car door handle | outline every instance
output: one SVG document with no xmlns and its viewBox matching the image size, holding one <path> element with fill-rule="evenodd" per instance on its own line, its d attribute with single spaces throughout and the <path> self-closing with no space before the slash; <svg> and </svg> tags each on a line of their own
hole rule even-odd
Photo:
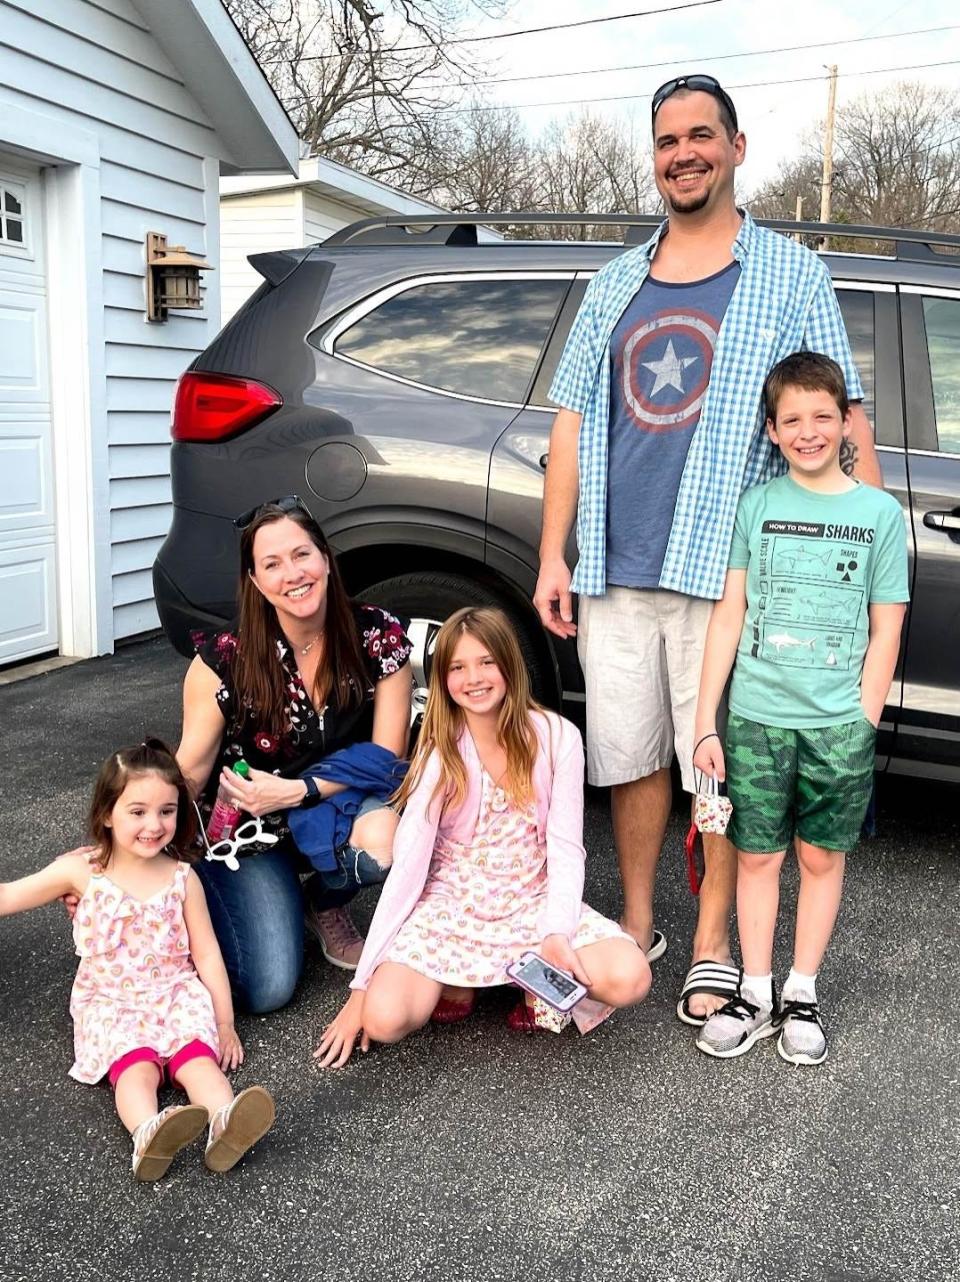
<svg viewBox="0 0 960 1282">
<path fill-rule="evenodd" d="M 960 508 L 951 512 L 945 511 L 929 511 L 924 514 L 923 522 L 926 527 L 933 529 L 945 531 L 955 531 L 960 532 Z"/>
</svg>

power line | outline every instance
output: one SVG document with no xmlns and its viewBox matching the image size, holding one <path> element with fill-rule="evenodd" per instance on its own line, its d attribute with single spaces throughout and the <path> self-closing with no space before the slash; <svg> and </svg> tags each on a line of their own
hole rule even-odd
<svg viewBox="0 0 960 1282">
<path fill-rule="evenodd" d="M 459 37 L 443 41 L 445 46 L 495 41 L 534 34 L 578 28 L 651 16 L 720 3 L 724 0 L 686 0 L 686 2 L 659 8 L 543 26 L 471 37 Z M 384 51 L 392 54 L 426 50 L 436 48 L 435 44 L 429 42 L 412 46 L 402 46 Z M 301 62 L 322 61 L 342 58 L 343 52 L 304 56 L 297 60 Z M 287 58 L 260 62 L 261 67 L 284 64 Z"/>
<path fill-rule="evenodd" d="M 651 100 L 653 95 L 649 93 L 584 98 L 577 100 L 566 99 L 531 103 L 478 105 L 456 108 L 438 108 L 433 114 L 459 114 L 463 111 L 480 112 L 511 110 L 525 110 L 556 106 L 578 106 L 599 103 Z M 959 65 L 960 59 L 877 68 L 843 74 L 845 79 L 876 74 Z M 825 81 L 829 77 L 822 75 L 725 85 L 726 90 L 734 90 Z"/>
<path fill-rule="evenodd" d="M 838 46 L 880 40 L 886 40 L 922 34 L 932 34 L 958 30 L 960 26 L 956 24 L 880 35 L 851 38 L 829 42 L 821 42 L 730 53 L 698 56 L 696 60 L 699 65 L 706 65 L 717 61 L 815 49 L 825 50 Z M 662 68 L 677 65 L 678 58 L 645 64 L 631 64 L 562 72 L 541 73 L 535 75 L 506 77 L 454 82 L 457 87 L 525 82 L 599 74 Z"/>
</svg>

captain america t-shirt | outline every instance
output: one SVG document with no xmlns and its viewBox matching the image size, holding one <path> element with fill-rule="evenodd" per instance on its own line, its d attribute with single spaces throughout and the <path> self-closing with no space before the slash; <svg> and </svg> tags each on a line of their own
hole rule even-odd
<svg viewBox="0 0 960 1282">
<path fill-rule="evenodd" d="M 707 389 L 717 337 L 727 307 L 740 276 L 740 265 L 736 261 L 711 277 L 685 284 L 665 283 L 648 276 L 623 313 L 610 339 L 611 378 L 607 522 L 607 582 L 618 586 L 653 588 L 658 586 L 685 463 Z"/>
</svg>

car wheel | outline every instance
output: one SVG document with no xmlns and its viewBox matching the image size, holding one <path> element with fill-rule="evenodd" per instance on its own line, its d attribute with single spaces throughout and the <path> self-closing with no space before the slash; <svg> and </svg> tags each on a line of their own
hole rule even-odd
<svg viewBox="0 0 960 1282">
<path fill-rule="evenodd" d="M 413 645 L 411 663 L 414 685 L 412 719 L 416 724 L 424 710 L 437 635 L 443 622 L 458 609 L 467 606 L 497 607 L 504 611 L 513 623 L 530 677 L 534 698 L 552 703 L 547 665 L 531 633 L 531 625 L 501 598 L 484 586 L 459 575 L 440 573 L 423 573 L 395 577 L 375 584 L 359 593 L 359 599 L 386 609 L 408 621 L 407 632 Z"/>
</svg>

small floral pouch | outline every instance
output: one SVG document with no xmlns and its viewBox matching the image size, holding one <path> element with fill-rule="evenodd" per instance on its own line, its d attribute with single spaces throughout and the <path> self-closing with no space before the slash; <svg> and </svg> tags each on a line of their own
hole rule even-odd
<svg viewBox="0 0 960 1282">
<path fill-rule="evenodd" d="M 721 835 L 725 835 L 733 808 L 731 800 L 720 792 L 720 785 L 715 775 L 705 776 L 700 774 L 694 805 L 694 823 L 699 832 Z"/>
<path fill-rule="evenodd" d="M 533 1001 L 532 1008 L 535 1023 L 539 1028 L 557 1033 L 561 1032 L 571 1021 L 571 1015 L 557 1010 L 539 997 L 535 996 Z"/>
</svg>

